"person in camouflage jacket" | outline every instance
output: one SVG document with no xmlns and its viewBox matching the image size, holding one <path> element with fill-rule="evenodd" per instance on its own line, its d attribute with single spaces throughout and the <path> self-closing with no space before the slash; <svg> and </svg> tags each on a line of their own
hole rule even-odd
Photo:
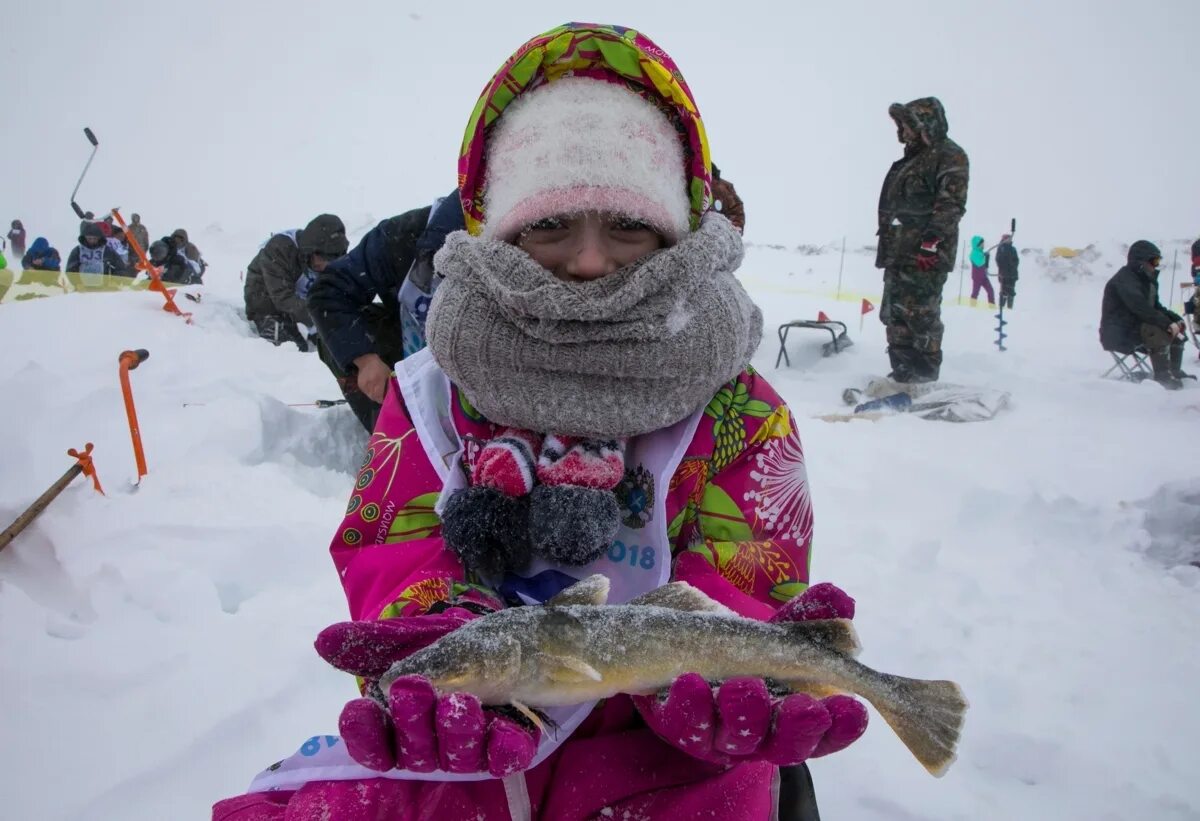
<svg viewBox="0 0 1200 821">
<path fill-rule="evenodd" d="M 889 106 L 889 113 L 896 124 L 898 139 L 905 145 L 904 156 L 892 165 L 883 182 L 878 211 L 878 250 L 875 266 L 885 270 L 880 320 L 886 327 L 893 379 L 902 382 L 937 381 L 942 361 L 943 325 L 940 318 L 941 293 L 948 274 L 955 266 L 959 223 L 966 209 L 969 169 L 967 154 L 947 136 L 948 124 L 943 106 L 937 98 L 929 97 Z"/>
</svg>

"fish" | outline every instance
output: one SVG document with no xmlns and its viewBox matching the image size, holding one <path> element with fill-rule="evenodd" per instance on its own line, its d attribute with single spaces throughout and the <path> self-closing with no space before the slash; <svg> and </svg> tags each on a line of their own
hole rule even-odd
<svg viewBox="0 0 1200 821">
<path fill-rule="evenodd" d="M 785 683 L 789 690 L 821 697 L 846 692 L 869 701 L 917 760 L 934 776 L 941 777 L 954 761 L 968 703 L 958 683 L 913 679 L 876 671 L 855 659 L 861 648 L 852 622 L 840 619 L 772 623 L 743 618 L 685 582 L 667 583 L 624 604 L 608 605 L 609 578 L 598 573 L 575 583 L 541 605 L 508 608 L 474 619 L 390 667 L 378 682 L 383 693 L 402 675 L 424 675 L 441 693 L 470 693 L 487 706 L 510 706 L 521 710 L 579 704 L 622 694 L 657 694 L 683 673 L 697 673 L 712 682 L 742 676 L 757 676 Z"/>
</svg>

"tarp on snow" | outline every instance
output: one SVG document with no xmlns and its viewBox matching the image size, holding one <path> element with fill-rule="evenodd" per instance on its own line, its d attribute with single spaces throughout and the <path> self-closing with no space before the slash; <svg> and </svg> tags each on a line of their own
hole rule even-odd
<svg viewBox="0 0 1200 821">
<path fill-rule="evenodd" d="M 138 291 L 147 290 L 151 281 L 144 277 L 135 278 L 113 275 L 34 270 L 28 270 L 18 273 L 3 269 L 0 273 L 0 303 L 9 303 L 31 299 L 62 295 L 67 293 L 108 292 L 131 290 Z"/>
</svg>

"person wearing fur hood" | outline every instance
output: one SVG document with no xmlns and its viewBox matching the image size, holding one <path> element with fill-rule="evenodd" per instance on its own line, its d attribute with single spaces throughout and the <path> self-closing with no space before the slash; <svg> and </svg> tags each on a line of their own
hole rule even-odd
<svg viewBox="0 0 1200 821">
<path fill-rule="evenodd" d="M 693 95 L 673 61 L 642 33 L 624 27 L 571 23 L 529 40 L 492 77 L 469 120 L 458 165 L 466 230 L 450 234 L 434 262 L 442 281 L 427 318 L 428 348 L 398 363 L 331 552 L 354 619 L 321 632 L 316 650 L 337 668 L 359 676 L 364 695 L 345 704 L 336 737 L 320 739 L 256 777 L 248 794 L 216 804 L 213 818 L 391 818 L 580 819 L 598 817 L 754 819 L 795 818 L 812 794 L 790 789 L 805 759 L 839 751 L 862 735 L 868 716 L 861 702 L 849 696 L 776 695 L 761 678 L 737 678 L 714 686 L 694 673 L 676 678 L 665 697 L 624 695 L 551 711 L 554 733 L 464 694 L 438 694 L 427 679 L 403 676 L 382 693 L 378 678 L 391 664 L 473 618 L 503 608 L 538 605 L 593 572 L 610 578 L 610 604 L 626 602 L 672 581 L 685 581 L 744 617 L 778 621 L 853 616 L 853 600 L 832 585 L 808 586 L 813 519 L 801 442 L 788 407 L 749 363 L 762 338 L 762 315 L 734 276 L 743 256 L 741 234 L 711 207 L 711 164 L 705 132 Z M 754 729 L 735 732 L 737 719 L 757 715 Z"/>
</svg>

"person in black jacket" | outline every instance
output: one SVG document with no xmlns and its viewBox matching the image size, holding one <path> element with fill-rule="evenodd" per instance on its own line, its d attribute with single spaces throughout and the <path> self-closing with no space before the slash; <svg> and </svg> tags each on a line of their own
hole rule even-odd
<svg viewBox="0 0 1200 821">
<path fill-rule="evenodd" d="M 429 206 L 418 208 L 380 222 L 344 257 L 328 265 L 311 286 L 306 305 L 319 332 L 318 353 L 339 383 L 343 395 L 367 431 L 373 430 L 394 364 L 424 347 L 424 319 L 439 279 L 433 271 L 433 257 L 449 232 L 464 229 L 464 219 L 457 189 Z"/>
<path fill-rule="evenodd" d="M 1182 388 L 1182 379 L 1191 377 L 1180 369 L 1186 339 L 1183 320 L 1180 316 L 1162 305 L 1158 296 L 1158 276 L 1162 255 L 1157 246 L 1147 240 L 1139 240 L 1130 247 L 1126 264 L 1108 281 L 1104 289 L 1100 327 L 1100 341 L 1105 350 L 1128 354 L 1141 345 L 1149 352 L 1155 380 L 1168 389 Z"/>
<path fill-rule="evenodd" d="M 108 244 L 105 235 L 97 222 L 85 222 L 82 226 L 78 244 L 70 253 L 65 271 L 72 273 L 115 275 L 132 277 L 136 276 L 136 272 L 128 267 Z"/>
<path fill-rule="evenodd" d="M 996 252 L 996 259 L 1000 284 L 1000 303 L 1002 307 L 1013 308 L 1013 300 L 1015 296 L 1015 286 L 1018 278 L 1019 256 L 1012 243 L 1012 235 L 1007 233 L 1002 236 Z"/>
<path fill-rule="evenodd" d="M 172 247 L 169 242 L 169 238 L 164 238 L 150 244 L 148 251 L 150 263 L 160 269 L 160 276 L 163 282 L 178 284 L 196 284 L 201 282 L 201 272 L 199 264 L 187 258 L 183 251 Z"/>
</svg>

